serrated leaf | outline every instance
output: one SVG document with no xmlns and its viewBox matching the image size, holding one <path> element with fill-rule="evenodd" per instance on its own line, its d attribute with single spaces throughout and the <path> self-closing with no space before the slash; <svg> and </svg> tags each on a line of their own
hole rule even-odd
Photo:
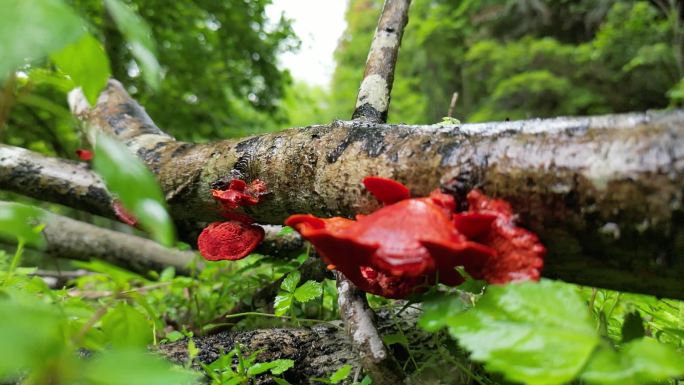
<svg viewBox="0 0 684 385">
<path fill-rule="evenodd" d="M 257 363 L 249 367 L 247 371 L 247 376 L 255 376 L 266 372 L 270 370 L 272 374 L 277 375 L 281 374 L 290 368 L 294 366 L 294 361 L 289 359 L 278 359 L 270 362 Z"/>
<path fill-rule="evenodd" d="M 684 375 L 684 356 L 668 346 L 647 338 L 632 341 L 621 346 L 621 351 L 615 351 L 611 346 L 601 346 L 591 357 L 581 374 L 580 378 L 592 384 L 611 385 L 637 385 L 646 384 Z"/>
<path fill-rule="evenodd" d="M 622 327 L 621 332 L 622 342 L 623 344 L 637 339 L 643 338 L 645 334 L 645 331 L 642 318 L 638 310 L 634 311 L 626 314 Z"/>
<path fill-rule="evenodd" d="M 105 134 L 98 133 L 96 140 L 95 155 L 93 162 L 94 169 L 103 177 L 109 191 L 116 194 L 125 207 L 136 217 L 141 227 L 150 233 L 154 239 L 163 244 L 169 246 L 173 245 L 175 241 L 174 229 L 172 221 L 166 210 L 164 196 L 153 174 L 129 151 L 127 147 Z"/>
<path fill-rule="evenodd" d="M 281 289 L 291 293 L 294 292 L 301 278 L 301 274 L 297 271 L 295 271 L 288 274 L 283 281 L 281 285 Z"/>
<path fill-rule="evenodd" d="M 275 315 L 280 316 L 285 315 L 289 310 L 292 304 L 293 294 L 282 292 L 276 296 L 274 303 L 274 311 Z"/>
<path fill-rule="evenodd" d="M 294 296 L 297 301 L 301 303 L 304 303 L 314 299 L 320 297 L 322 293 L 322 287 L 321 283 L 310 280 L 306 282 L 297 288 L 294 293 Z"/>
<path fill-rule="evenodd" d="M 336 384 L 347 378 L 351 372 L 352 366 L 353 365 L 345 364 L 336 371 L 330 376 L 330 381 L 332 384 Z"/>
<path fill-rule="evenodd" d="M 76 86 L 81 87 L 86 98 L 91 105 L 95 105 L 98 96 L 106 84 L 111 72 L 108 58 L 100 42 L 90 34 L 87 33 L 74 43 L 68 45 L 60 51 L 52 54 L 51 59 L 63 72 L 70 76 Z"/>
<path fill-rule="evenodd" d="M 473 308 L 451 318 L 448 323 L 450 332 L 458 340 L 458 344 L 470 351 L 472 360 L 483 362 L 488 370 L 502 373 L 507 379 L 532 385 L 546 385 L 561 384 L 571 381 L 581 370 L 599 341 L 587 308 L 574 287 L 546 280 L 537 283 L 529 282 L 489 287 L 487 291 Z"/>
<path fill-rule="evenodd" d="M 109 338 L 112 344 L 116 348 L 143 348 L 152 342 L 152 327 L 145 317 L 138 311 L 126 303 L 122 303 L 108 311 L 106 315 L 102 318 L 102 330 Z"/>
<path fill-rule="evenodd" d="M 0 239 L 5 239 L 14 242 L 19 238 L 23 239 L 26 243 L 35 246 L 44 246 L 44 240 L 39 230 L 36 226 L 36 222 L 42 220 L 45 213 L 41 210 L 35 207 L 12 202 L 0 202 Z"/>
<path fill-rule="evenodd" d="M 60 0 L 2 0 L 0 4 L 0 59 L 0 83 L 13 71 L 28 61 L 42 58 L 53 52 L 57 51 L 76 40 L 85 33 L 83 22 L 73 9 Z"/>
<path fill-rule="evenodd" d="M 160 66 L 156 58 L 156 48 L 152 36 L 151 30 L 145 21 L 125 4 L 119 0 L 105 0 L 105 4 L 109 13 L 117 26 L 126 39 L 130 47 L 132 54 L 141 68 L 146 83 L 153 89 L 158 89 L 161 76 Z"/>
</svg>

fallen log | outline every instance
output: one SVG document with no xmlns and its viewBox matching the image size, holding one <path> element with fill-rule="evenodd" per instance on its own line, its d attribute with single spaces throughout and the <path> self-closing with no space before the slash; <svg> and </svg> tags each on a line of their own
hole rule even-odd
<svg viewBox="0 0 684 385">
<path fill-rule="evenodd" d="M 389 176 L 406 184 L 417 197 L 439 187 L 463 202 L 465 194 L 473 187 L 511 202 L 523 225 L 538 233 L 549 250 L 543 275 L 581 284 L 684 299 L 684 213 L 682 208 L 684 185 L 684 112 L 680 110 L 587 117 L 543 119 L 495 123 L 416 126 L 337 121 L 329 125 L 312 126 L 236 140 L 228 140 L 207 144 L 195 144 L 176 141 L 156 127 L 140 106 L 128 96 L 118 82 L 111 82 L 93 109 L 86 108 L 77 92 L 70 94 L 72 110 L 90 127 L 122 139 L 157 175 L 176 218 L 213 219 L 218 213 L 210 193 L 211 185 L 236 175 L 247 180 L 264 180 L 270 189 L 260 204 L 245 211 L 261 223 L 279 223 L 291 213 L 311 213 L 321 216 L 350 216 L 375 210 L 379 205 L 359 184 L 366 175 Z"/>
</svg>

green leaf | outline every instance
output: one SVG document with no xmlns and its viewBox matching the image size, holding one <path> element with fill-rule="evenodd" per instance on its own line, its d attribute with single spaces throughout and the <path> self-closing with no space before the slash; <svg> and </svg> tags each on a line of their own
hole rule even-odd
<svg viewBox="0 0 684 385">
<path fill-rule="evenodd" d="M 35 207 L 17 203 L 9 202 L 0 202 L 0 239 L 5 239 L 14 241 L 20 238 L 29 244 L 36 246 L 40 246 L 44 245 L 44 240 L 39 230 L 43 228 L 36 228 L 36 222 L 42 220 L 44 215 L 43 211 Z"/>
<path fill-rule="evenodd" d="M 608 346 L 601 346 L 592 356 L 581 374 L 580 378 L 592 384 L 613 385 L 637 385 L 650 383 L 684 375 L 684 357 L 668 346 L 647 338 L 642 338 L 624 344 L 619 352 Z"/>
<path fill-rule="evenodd" d="M 88 33 L 84 35 L 77 41 L 67 46 L 60 51 L 52 54 L 51 58 L 56 65 L 65 73 L 70 76 L 76 86 L 81 87 L 85 96 L 91 105 L 95 105 L 99 94 L 106 84 L 111 72 L 108 58 L 103 48 L 98 40 Z"/>
<path fill-rule="evenodd" d="M 277 375 L 281 374 L 290 368 L 294 367 L 294 361 L 289 359 L 279 359 L 269 362 L 257 363 L 249 367 L 247 371 L 247 376 L 255 376 L 266 372 L 270 370 L 272 374 Z"/>
<path fill-rule="evenodd" d="M 145 82 L 154 89 L 158 89 L 161 76 L 160 66 L 156 58 L 156 50 L 151 31 L 146 22 L 126 5 L 119 0 L 105 0 L 105 4 L 109 13 L 119 29 L 128 42 L 131 49 L 132 54 L 140 65 Z"/>
<path fill-rule="evenodd" d="M 395 333 L 391 334 L 387 334 L 382 337 L 384 343 L 388 346 L 390 346 L 394 344 L 398 344 L 405 347 L 408 347 L 408 341 L 405 335 L 404 335 L 400 333 Z"/>
<path fill-rule="evenodd" d="M 0 380 L 8 379 L 19 375 L 23 370 L 41 367 L 48 360 L 61 354 L 64 348 L 63 334 L 64 324 L 58 313 L 42 304 L 35 301 L 19 302 L 9 298 L 1 298 L 0 303 Z"/>
<path fill-rule="evenodd" d="M 369 377 L 371 376 L 365 375 L 360 384 L 361 385 L 371 385 L 372 383 L 372 379 Z"/>
<path fill-rule="evenodd" d="M 297 288 L 294 293 L 294 296 L 297 301 L 304 303 L 314 299 L 320 297 L 322 293 L 322 287 L 321 283 L 310 280 L 306 282 Z"/>
<path fill-rule="evenodd" d="M 125 207 L 136 217 L 142 228 L 151 233 L 157 241 L 167 246 L 173 245 L 175 241 L 174 229 L 172 221 L 166 210 L 164 196 L 154 176 L 124 145 L 104 134 L 99 132 L 96 140 L 95 155 L 93 162 L 94 169 L 103 177 L 109 191 L 117 195 Z"/>
<path fill-rule="evenodd" d="M 274 304 L 274 312 L 276 316 L 281 316 L 286 314 L 290 308 L 292 304 L 293 294 L 282 292 L 276 296 Z"/>
<path fill-rule="evenodd" d="M 0 4 L 0 59 L 0 82 L 13 71 L 25 63 L 26 59 L 32 60 L 44 57 L 77 40 L 85 31 L 82 21 L 70 7 L 60 0 L 2 0 Z"/>
<path fill-rule="evenodd" d="M 166 334 L 165 338 L 170 342 L 175 342 L 180 340 L 184 338 L 185 336 L 180 332 L 175 330 Z"/>
<path fill-rule="evenodd" d="M 484 362 L 488 370 L 503 373 L 507 379 L 528 384 L 550 385 L 567 383 L 579 373 L 599 341 L 588 311 L 574 287 L 550 281 L 544 280 L 538 283 L 529 282 L 490 287 L 472 310 L 458 314 L 449 320 L 450 333 L 458 340 L 458 344 L 470 351 L 472 360 Z"/>
<path fill-rule="evenodd" d="M 279 231 L 277 235 L 280 236 L 284 236 L 290 234 L 294 232 L 294 229 L 291 227 L 287 226 L 283 226 L 281 230 Z"/>
<path fill-rule="evenodd" d="M 625 315 L 625 318 L 621 329 L 622 341 L 623 344 L 631 341 L 637 339 L 643 338 L 645 334 L 645 331 L 642 318 L 639 312 L 636 310 Z"/>
<path fill-rule="evenodd" d="M 297 271 L 294 271 L 287 275 L 283 281 L 281 285 L 281 289 L 291 293 L 294 292 L 301 278 L 301 274 Z"/>
<path fill-rule="evenodd" d="M 176 367 L 150 353 L 136 350 L 121 350 L 101 353 L 89 363 L 83 375 L 94 384 L 105 385 L 187 385 L 192 383 L 199 375 Z"/>
<path fill-rule="evenodd" d="M 468 304 L 455 293 L 435 293 L 424 298 L 422 303 L 423 313 L 418 322 L 419 326 L 429 332 L 435 332 L 448 325 L 453 322 L 453 318 L 470 307 Z"/>
<path fill-rule="evenodd" d="M 144 347 L 152 342 L 152 327 L 145 317 L 138 311 L 126 303 L 122 303 L 117 306 L 109 310 L 106 315 L 102 318 L 102 330 L 109 338 L 112 344 L 115 348 Z"/>
<path fill-rule="evenodd" d="M 330 380 L 332 384 L 336 384 L 342 381 L 348 377 L 351 372 L 352 366 L 353 365 L 346 364 L 341 367 L 330 376 Z"/>
</svg>

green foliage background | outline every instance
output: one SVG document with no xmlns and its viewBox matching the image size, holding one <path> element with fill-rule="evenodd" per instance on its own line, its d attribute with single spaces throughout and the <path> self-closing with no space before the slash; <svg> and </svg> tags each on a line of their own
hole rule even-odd
<svg viewBox="0 0 684 385">
<path fill-rule="evenodd" d="M 680 79 L 684 76 L 681 18 L 675 2 L 660 1 L 604 0 L 598 1 L 502 0 L 414 0 L 400 51 L 389 115 L 392 122 L 421 123 L 440 121 L 447 113 L 452 94 L 459 92 L 455 115 L 463 121 L 481 121 L 634 111 L 666 107 L 682 100 Z M 348 25 L 336 52 L 337 65 L 332 83 L 331 114 L 338 118 L 348 118 L 351 114 L 365 59 L 382 1 L 378 0 L 351 0 L 346 17 Z"/>
<path fill-rule="evenodd" d="M 293 81 L 287 71 L 277 68 L 277 54 L 299 45 L 287 19 L 268 21 L 264 12 L 269 0 L 182 1 L 138 0 L 0 0 L 0 67 L 0 141 L 68 158 L 82 141 L 66 105 L 66 92 L 80 84 L 91 103 L 110 74 L 121 81 L 163 129 L 180 139 L 200 142 L 350 118 L 382 0 L 350 0 L 346 17 L 348 26 L 336 50 L 337 67 L 329 90 Z M 23 384 L 64 383 L 95 384 L 181 384 L 197 382 L 198 374 L 187 370 L 198 358 L 193 340 L 186 340 L 189 355 L 185 370 L 158 359 L 144 350 L 165 341 L 178 341 L 228 324 L 235 329 L 325 323 L 338 318 L 335 284 L 331 280 L 302 282 L 297 268 L 309 257 L 309 251 L 289 261 L 256 254 L 238 262 L 193 263 L 191 276 L 177 276 L 172 268 L 140 275 L 100 261 L 57 261 L 45 255 L 26 261 L 24 246 L 40 250 L 42 210 L 14 203 L 0 203 L 0 247 L 0 274 L 0 381 L 19 381 Z M 680 3 L 673 0 L 634 1 L 598 0 L 414 0 L 398 64 L 389 119 L 395 122 L 428 123 L 442 120 L 454 92 L 460 94 L 455 117 L 468 121 L 622 112 L 674 106 L 684 102 L 684 40 Z M 457 371 L 470 383 L 496 384 L 514 381 L 535 384 L 589 383 L 608 384 L 678 383 L 684 372 L 684 303 L 548 281 L 487 287 L 470 279 L 459 288 L 436 287 L 416 301 L 424 303 L 419 326 L 433 334 L 433 345 L 424 350 L 409 346 L 405 332 L 384 336 L 387 345 L 399 345 L 409 356 L 405 363 L 415 381 L 458 383 Z M 100 137 L 94 168 L 157 241 L 174 245 L 173 227 L 154 177 L 122 146 Z M 211 384 L 246 384 L 265 374 L 283 385 L 295 361 L 286 358 L 260 363 L 258 352 L 243 353 L 237 346 L 203 369 Z M 251 303 L 255 291 L 284 278 L 270 309 L 224 316 L 238 305 Z M 36 275 L 35 265 L 88 271 L 59 289 L 51 289 Z M 347 381 L 352 367 L 346 364 L 327 378 L 310 379 L 322 383 Z M 407 304 L 370 296 L 371 305 L 405 311 Z M 85 348 L 94 357 L 80 360 Z"/>
</svg>

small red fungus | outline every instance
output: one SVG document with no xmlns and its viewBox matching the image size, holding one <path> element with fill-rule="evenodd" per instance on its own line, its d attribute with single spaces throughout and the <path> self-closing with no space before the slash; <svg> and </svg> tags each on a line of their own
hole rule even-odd
<svg viewBox="0 0 684 385">
<path fill-rule="evenodd" d="M 197 242 L 199 251 L 204 258 L 211 261 L 224 260 L 238 260 L 247 256 L 263 240 L 264 234 L 264 230 L 259 226 L 249 224 L 239 221 L 232 220 L 225 222 L 216 222 L 212 223 L 204 229 L 198 238 Z"/>
<path fill-rule="evenodd" d="M 252 252 L 264 238 L 264 231 L 262 227 L 253 224 L 253 219 L 247 214 L 234 211 L 240 207 L 257 205 L 261 196 L 267 193 L 266 183 L 257 179 L 248 184 L 241 179 L 234 179 L 229 182 L 227 189 L 211 189 L 212 196 L 221 203 L 223 210 L 222 215 L 230 221 L 224 222 L 215 222 L 206 227 L 200 235 L 197 241 L 199 251 L 204 258 L 211 261 L 222 260 L 236 260 L 244 258 Z"/>
<path fill-rule="evenodd" d="M 90 161 L 93 159 L 93 155 L 94 155 L 92 151 L 85 149 L 77 149 L 75 152 L 79 159 L 83 161 Z"/>
<path fill-rule="evenodd" d="M 248 185 L 245 181 L 238 179 L 232 179 L 229 184 L 228 189 L 222 190 L 216 189 L 212 189 L 212 196 L 221 203 L 226 210 L 234 210 L 242 206 L 252 206 L 259 203 L 260 196 L 268 192 L 265 183 L 257 179 L 253 181 Z"/>
<path fill-rule="evenodd" d="M 490 199 L 475 189 L 467 196 L 473 207 L 468 212 L 454 213 L 456 205 L 453 197 L 436 190 L 425 198 L 411 198 L 407 186 L 393 180 L 372 176 L 363 180 L 364 186 L 386 206 L 368 215 L 358 215 L 356 221 L 338 217 L 323 219 L 307 214 L 290 216 L 284 223 L 294 228 L 306 239 L 311 242 L 327 264 L 332 265 L 346 276 L 362 290 L 390 298 L 404 298 L 412 292 L 424 290 L 437 279 L 444 284 L 457 285 L 464 281 L 455 268 L 462 265 L 473 278 L 489 280 L 492 284 L 524 279 L 538 279 L 545 250 L 535 235 L 514 225 L 510 205 L 503 201 Z"/>
<path fill-rule="evenodd" d="M 131 226 L 137 226 L 137 218 L 126 210 L 118 199 L 114 199 L 112 202 L 112 208 L 117 218 L 122 222 Z"/>
</svg>

